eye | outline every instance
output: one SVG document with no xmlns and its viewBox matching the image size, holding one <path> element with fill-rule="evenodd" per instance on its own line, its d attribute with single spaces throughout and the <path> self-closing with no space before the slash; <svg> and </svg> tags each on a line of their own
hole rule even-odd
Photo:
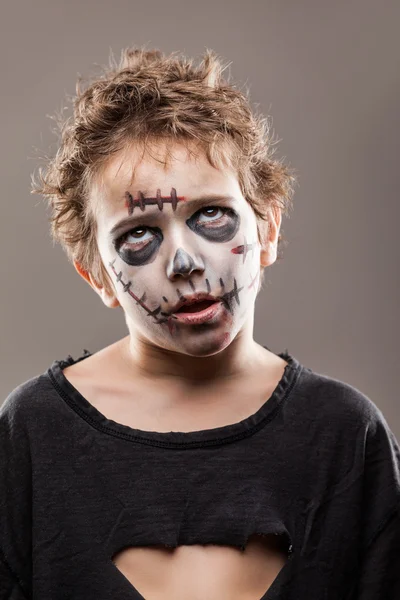
<svg viewBox="0 0 400 600">
<path fill-rule="evenodd" d="M 123 241 L 130 243 L 131 240 L 128 238 L 131 238 L 133 242 L 138 241 L 143 241 L 148 239 L 144 237 L 143 233 L 149 232 L 149 228 L 141 226 L 127 232 L 123 237 Z"/>
<path fill-rule="evenodd" d="M 157 233 L 154 228 L 150 228 L 144 225 L 140 225 L 135 228 L 131 229 L 117 239 L 114 244 L 116 249 L 120 249 L 125 246 L 139 250 L 145 247 L 157 237 Z M 198 211 L 196 221 L 203 229 L 211 229 L 224 226 L 226 219 L 223 217 L 231 210 L 227 207 L 209 206 Z"/>
<path fill-rule="evenodd" d="M 135 246 L 137 250 L 146 245 L 153 240 L 154 236 L 148 227 L 142 225 L 128 231 L 117 239 L 114 243 L 114 247 L 119 250 L 124 246 L 130 247 Z"/>
<path fill-rule="evenodd" d="M 205 216 L 213 218 L 214 214 L 210 214 L 210 211 L 213 213 L 220 211 L 222 215 L 217 217 L 217 218 L 203 220 L 203 222 L 199 217 L 198 221 L 199 223 L 216 222 L 220 221 L 220 220 L 225 214 L 229 209 L 224 207 L 225 208 L 223 208 L 216 206 L 210 206 L 208 207 L 203 208 L 200 212 L 200 216 L 204 216 L 204 215 L 201 214 L 205 212 L 209 212 L 209 214 Z"/>
</svg>

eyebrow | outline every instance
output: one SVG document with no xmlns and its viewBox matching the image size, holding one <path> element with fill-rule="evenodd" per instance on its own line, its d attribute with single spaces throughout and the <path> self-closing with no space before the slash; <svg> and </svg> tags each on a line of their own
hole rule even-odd
<svg viewBox="0 0 400 600">
<path fill-rule="evenodd" d="M 142 220 L 152 218 L 162 211 L 158 210 L 149 212 L 147 211 L 141 212 L 131 216 L 126 217 L 117 222 L 111 229 L 109 233 L 109 237 L 112 238 L 117 234 L 128 226 L 141 221 Z M 235 197 L 229 195 L 213 194 L 208 194 L 189 200 L 180 201 L 187 205 L 195 205 L 206 204 L 212 202 L 227 202 L 236 201 Z"/>
</svg>

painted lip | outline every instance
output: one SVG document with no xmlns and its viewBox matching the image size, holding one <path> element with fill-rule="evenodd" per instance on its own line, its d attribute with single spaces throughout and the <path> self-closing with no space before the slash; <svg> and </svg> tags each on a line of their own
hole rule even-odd
<svg viewBox="0 0 400 600">
<path fill-rule="evenodd" d="M 186 313 L 182 312 L 174 313 L 174 319 L 176 319 L 183 323 L 192 324 L 200 324 L 211 320 L 216 317 L 220 310 L 222 306 L 222 301 L 215 301 L 212 305 L 201 311 L 193 313 Z"/>
<path fill-rule="evenodd" d="M 205 300 L 209 300 L 215 302 L 220 299 L 209 293 L 203 292 L 198 293 L 186 296 L 182 296 L 178 302 L 174 305 L 170 311 L 170 314 L 175 314 L 177 310 L 184 306 L 189 306 L 192 304 L 200 302 Z M 196 313 L 199 314 L 201 313 Z"/>
</svg>

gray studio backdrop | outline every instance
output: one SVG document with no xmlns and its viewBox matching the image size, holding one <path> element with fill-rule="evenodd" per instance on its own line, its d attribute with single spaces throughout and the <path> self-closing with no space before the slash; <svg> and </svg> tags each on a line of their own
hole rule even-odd
<svg viewBox="0 0 400 600">
<path fill-rule="evenodd" d="M 48 231 L 46 209 L 39 197 L 30 195 L 30 173 L 39 166 L 38 154 L 56 150 L 48 116 L 63 105 L 64 95 L 74 93 L 76 76 L 93 72 L 93 63 L 104 64 L 111 48 L 117 56 L 125 45 L 142 44 L 168 52 L 178 50 L 196 58 L 209 46 L 231 64 L 230 71 L 238 83 L 249 87 L 254 107 L 273 116 L 273 128 L 280 141 L 277 153 L 297 170 L 298 180 L 291 217 L 283 221 L 283 231 L 289 242 L 281 259 L 270 268 L 256 306 L 255 339 L 278 353 L 286 348 L 308 367 L 349 383 L 367 394 L 383 412 L 396 435 L 400 439 L 398 319 L 399 299 L 399 197 L 400 3 L 396 1 L 249 0 L 205 0 L 198 2 L 179 0 L 144 2 L 117 0 L 110 2 L 67 0 L 3 2 L 0 21 L 1 69 L 1 255 L 1 403 L 16 385 L 45 370 L 54 359 L 80 354 L 85 347 L 93 352 L 127 334 L 121 309 L 108 310 L 67 261 L 59 247 L 53 247 Z"/>
</svg>

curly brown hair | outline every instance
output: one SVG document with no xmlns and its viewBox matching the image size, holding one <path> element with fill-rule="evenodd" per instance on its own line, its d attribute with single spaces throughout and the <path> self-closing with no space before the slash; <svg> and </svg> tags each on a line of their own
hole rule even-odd
<svg viewBox="0 0 400 600">
<path fill-rule="evenodd" d="M 167 139 L 188 145 L 194 143 L 204 152 L 210 164 L 215 167 L 227 166 L 236 172 L 242 193 L 256 214 L 259 241 L 263 244 L 268 233 L 269 210 L 278 208 L 287 216 L 292 205 L 292 196 L 296 176 L 282 161 L 272 159 L 274 142 L 270 133 L 269 118 L 252 113 L 247 92 L 243 93 L 221 76 L 226 68 L 213 50 L 206 49 L 199 66 L 194 66 L 193 61 L 175 52 L 166 57 L 159 49 L 147 50 L 133 46 L 122 51 L 119 64 L 111 57 L 109 67 L 104 67 L 100 75 L 84 81 L 79 78 L 73 99 L 73 115 L 68 117 L 56 115 L 60 138 L 58 150 L 54 158 L 48 158 L 46 166 L 39 169 L 38 178 L 33 177 L 32 193 L 40 193 L 47 199 L 51 212 L 50 222 L 53 239 L 61 244 L 71 261 L 75 261 L 97 281 L 112 291 L 113 286 L 99 254 L 96 239 L 96 218 L 88 198 L 90 189 L 95 177 L 110 157 L 131 143 L 146 150 L 150 145 Z M 278 248 L 282 245 L 282 233 L 279 233 Z"/>
</svg>

